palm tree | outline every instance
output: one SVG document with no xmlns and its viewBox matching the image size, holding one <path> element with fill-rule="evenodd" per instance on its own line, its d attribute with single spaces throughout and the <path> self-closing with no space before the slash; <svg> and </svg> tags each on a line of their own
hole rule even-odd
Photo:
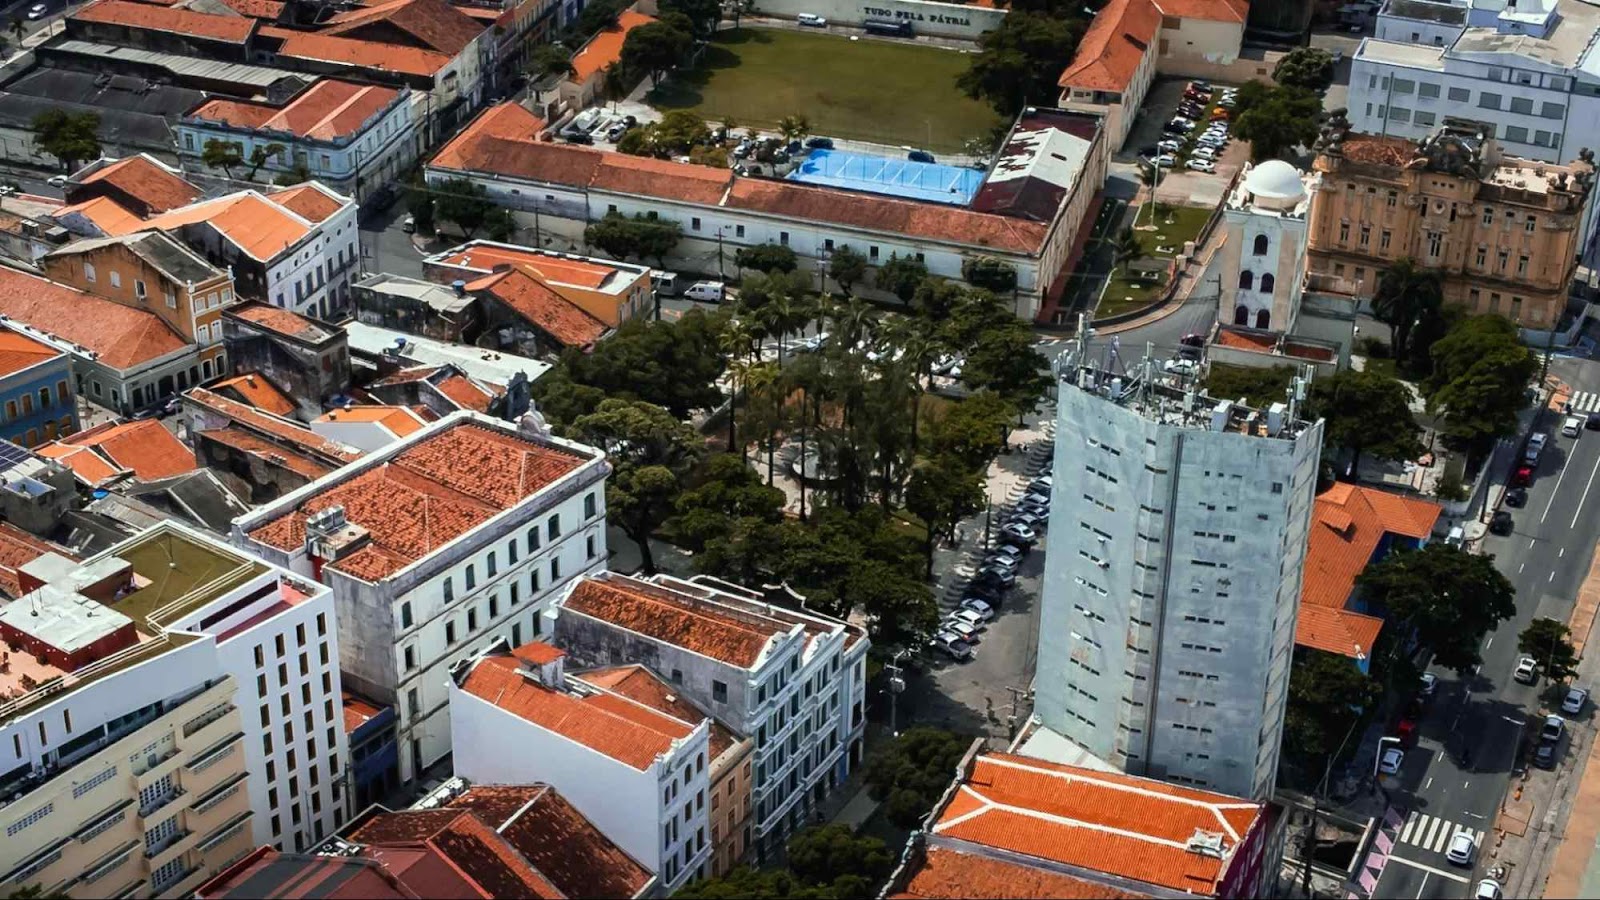
<svg viewBox="0 0 1600 900">
<path fill-rule="evenodd" d="M 745 373 L 745 381 L 747 400 L 745 407 L 747 432 L 752 428 L 764 430 L 767 455 L 767 485 L 772 486 L 774 479 L 776 434 L 781 425 L 785 382 L 777 367 L 771 363 L 760 362 L 749 366 Z"/>
<path fill-rule="evenodd" d="M 805 116 L 791 115 L 783 118 L 779 121 L 777 127 L 780 134 L 786 142 L 797 140 L 810 133 L 810 122 Z"/>
<path fill-rule="evenodd" d="M 1416 266 L 1411 258 L 1402 258 L 1391 264 L 1380 276 L 1371 300 L 1374 317 L 1390 326 L 1393 349 L 1392 356 L 1397 360 L 1409 359 L 1411 334 L 1424 317 L 1436 315 L 1442 304 L 1442 291 L 1439 272 Z"/>
<path fill-rule="evenodd" d="M 876 321 L 876 316 L 872 307 L 862 299 L 851 297 L 848 301 L 831 303 L 827 315 L 833 323 L 836 337 L 836 345 L 853 348 L 872 331 Z"/>
<path fill-rule="evenodd" d="M 24 21 L 20 15 L 13 15 L 10 24 L 10 32 L 19 41 L 24 36 L 25 28 Z"/>
<path fill-rule="evenodd" d="M 731 319 L 726 323 L 718 337 L 720 348 L 729 361 L 728 368 L 731 384 L 728 417 L 728 452 L 738 452 L 744 456 L 743 446 L 737 443 L 736 418 L 739 397 L 750 365 L 749 358 L 754 339 L 751 329 L 744 319 Z"/>
</svg>

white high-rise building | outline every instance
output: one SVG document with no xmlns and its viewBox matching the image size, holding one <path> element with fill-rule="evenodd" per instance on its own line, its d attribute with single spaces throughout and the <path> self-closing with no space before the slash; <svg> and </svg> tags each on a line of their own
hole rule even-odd
<svg viewBox="0 0 1600 900">
<path fill-rule="evenodd" d="M 1292 397 L 1261 411 L 1208 397 L 1147 359 L 1123 371 L 1112 344 L 1102 348 L 1081 343 L 1061 358 L 1054 488 L 1040 636 L 1035 713 L 1045 727 L 1118 770 L 1257 799 L 1271 795 L 1275 780 L 1305 553 L 1317 477 L 1323 424 L 1299 421 Z"/>
</svg>

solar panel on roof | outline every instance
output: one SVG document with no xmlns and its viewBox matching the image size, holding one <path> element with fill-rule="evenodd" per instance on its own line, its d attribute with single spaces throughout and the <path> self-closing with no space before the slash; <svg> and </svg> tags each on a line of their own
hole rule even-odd
<svg viewBox="0 0 1600 900">
<path fill-rule="evenodd" d="M 9 472 L 25 463 L 39 458 L 30 451 L 18 445 L 5 441 L 0 441 L 0 473 Z"/>
</svg>

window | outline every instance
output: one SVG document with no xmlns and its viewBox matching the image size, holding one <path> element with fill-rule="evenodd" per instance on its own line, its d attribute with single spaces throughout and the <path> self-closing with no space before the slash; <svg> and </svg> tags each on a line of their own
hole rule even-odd
<svg viewBox="0 0 1600 900">
<path fill-rule="evenodd" d="M 494 577 L 497 573 L 497 556 L 496 551 L 490 550 L 487 555 L 486 572 L 487 577 Z"/>
<path fill-rule="evenodd" d="M 779 244 L 787 247 L 789 243 L 789 234 L 786 230 L 779 233 Z"/>
<path fill-rule="evenodd" d="M 404 670 L 410 672 L 416 667 L 415 646 L 409 645 L 404 648 L 403 654 L 404 658 Z"/>
<path fill-rule="evenodd" d="M 528 530 L 526 537 L 526 551 L 531 554 L 540 548 L 541 542 L 538 527 L 536 526 Z"/>
<path fill-rule="evenodd" d="M 1260 292 L 1264 294 L 1270 295 L 1273 290 L 1275 282 L 1274 276 L 1270 273 L 1262 274 L 1260 282 Z"/>
<path fill-rule="evenodd" d="M 1504 272 L 1508 265 L 1509 261 L 1509 251 L 1502 250 L 1497 253 L 1497 261 L 1499 271 Z"/>
<path fill-rule="evenodd" d="M 163 293 L 166 304 L 169 308 L 176 308 L 176 295 L 170 286 L 163 285 Z"/>
<path fill-rule="evenodd" d="M 411 606 L 409 601 L 403 601 L 400 609 L 401 625 L 402 629 L 413 627 L 413 616 Z"/>
<path fill-rule="evenodd" d="M 1442 235 L 1439 233 L 1432 233 L 1428 234 L 1429 250 L 1430 257 L 1438 257 L 1442 252 Z"/>
<path fill-rule="evenodd" d="M 1380 232 L 1380 250 L 1387 250 L 1390 248 L 1392 232 L 1386 229 Z"/>
<path fill-rule="evenodd" d="M 445 630 L 447 646 L 455 644 L 456 639 L 456 631 L 454 621 L 447 621 L 445 624 Z"/>
<path fill-rule="evenodd" d="M 1457 88 L 1453 87 L 1448 89 L 1447 95 L 1449 100 L 1453 102 L 1468 102 L 1470 99 L 1470 90 L 1463 88 Z"/>
<path fill-rule="evenodd" d="M 478 626 L 477 618 L 477 611 L 475 607 L 469 607 L 467 614 L 467 627 L 469 634 L 476 631 Z"/>
<path fill-rule="evenodd" d="M 1268 252 L 1269 240 L 1266 235 L 1257 235 L 1254 240 L 1253 251 L 1254 255 L 1264 255 Z"/>
<path fill-rule="evenodd" d="M 546 532 L 547 539 L 555 540 L 561 535 L 560 520 L 559 514 L 552 514 L 547 521 Z"/>
<path fill-rule="evenodd" d="M 1530 115 L 1533 111 L 1533 100 L 1526 98 L 1512 97 L 1509 101 L 1509 108 L 1511 112 L 1519 114 Z"/>
<path fill-rule="evenodd" d="M 51 404 L 51 394 L 48 388 L 42 388 L 38 390 L 39 404 L 41 410 L 47 409 Z"/>
<path fill-rule="evenodd" d="M 699 232 L 701 229 L 701 219 L 698 217 L 691 217 L 691 230 Z"/>
<path fill-rule="evenodd" d="M 1436 117 L 1434 113 L 1420 110 L 1414 113 L 1413 118 L 1413 124 L 1420 126 L 1433 126 L 1436 122 Z"/>
<path fill-rule="evenodd" d="M 1411 80 L 1396 77 L 1392 81 L 1392 89 L 1394 93 L 1401 94 L 1410 94 L 1414 92 L 1415 88 L 1415 82 Z"/>
<path fill-rule="evenodd" d="M 85 262 L 84 267 L 84 275 L 86 280 L 90 283 L 95 283 L 97 280 L 96 270 L 94 264 Z"/>
<path fill-rule="evenodd" d="M 1341 223 L 1339 227 L 1339 237 L 1338 239 L 1340 243 L 1347 243 L 1349 239 L 1349 223 Z"/>
<path fill-rule="evenodd" d="M 143 280 L 135 279 L 135 294 L 137 298 L 142 300 L 146 298 L 147 294 L 146 285 Z"/>
<path fill-rule="evenodd" d="M 1486 266 L 1487 260 L 1487 248 L 1480 245 L 1477 249 L 1475 256 L 1475 265 L 1480 268 Z"/>
<path fill-rule="evenodd" d="M 1537 225 L 1537 220 L 1536 216 L 1530 215 L 1526 218 L 1525 229 L 1526 233 L 1535 233 Z"/>
<path fill-rule="evenodd" d="M 727 702 L 727 684 L 718 680 L 713 680 L 712 685 L 712 697 L 715 702 L 723 703 Z"/>
<path fill-rule="evenodd" d="M 465 586 L 467 590 L 471 590 L 476 587 L 475 565 L 469 563 L 465 569 Z"/>
<path fill-rule="evenodd" d="M 1420 98 L 1435 99 L 1440 96 L 1440 85 L 1433 83 L 1419 82 L 1417 94 Z"/>
<path fill-rule="evenodd" d="M 1360 232 L 1359 243 L 1361 247 L 1368 247 L 1370 244 L 1370 226 L 1362 225 L 1360 228 Z"/>
<path fill-rule="evenodd" d="M 595 492 L 591 492 L 584 497 L 584 515 L 585 519 L 594 517 L 597 513 L 597 497 Z"/>
<path fill-rule="evenodd" d="M 113 288 L 120 288 L 121 284 L 120 273 L 114 270 L 110 272 L 110 283 Z"/>
<path fill-rule="evenodd" d="M 1482 224 L 1485 226 L 1489 226 L 1493 224 L 1493 211 L 1492 207 L 1485 206 L 1483 212 Z"/>
<path fill-rule="evenodd" d="M 1528 139 L 1528 128 L 1519 126 L 1507 126 L 1505 129 L 1504 139 L 1509 142 L 1527 143 Z"/>
<path fill-rule="evenodd" d="M 550 560 L 550 577 L 553 583 L 561 578 L 560 564 L 560 560 L 558 556 Z"/>
<path fill-rule="evenodd" d="M 1550 132 L 1542 130 L 1536 130 L 1534 135 L 1533 142 L 1536 146 L 1551 147 L 1555 146 L 1554 139 L 1554 135 Z"/>
<path fill-rule="evenodd" d="M 597 554 L 596 541 L 595 535 L 591 535 L 586 536 L 586 558 L 591 560 L 595 558 Z"/>
<path fill-rule="evenodd" d="M 418 692 L 416 688 L 410 688 L 407 693 L 407 707 L 410 715 L 415 716 L 420 712 L 420 705 Z"/>
<path fill-rule="evenodd" d="M 1545 118 L 1559 119 L 1564 117 L 1565 113 L 1565 107 L 1561 104 L 1550 102 L 1542 103 L 1539 115 Z"/>
<path fill-rule="evenodd" d="M 869 245 L 869 259 L 876 260 L 879 258 L 879 248 L 874 245 Z"/>
<path fill-rule="evenodd" d="M 741 238 L 745 236 L 745 225 L 737 225 L 735 228 L 736 233 L 736 237 Z"/>
<path fill-rule="evenodd" d="M 443 596 L 444 602 L 448 604 L 454 601 L 453 584 L 453 579 L 448 575 L 442 580 Z"/>
<path fill-rule="evenodd" d="M 1240 273 L 1238 285 L 1240 290 L 1254 290 L 1254 277 L 1252 271 L 1245 270 Z"/>
<path fill-rule="evenodd" d="M 1529 256 L 1523 255 L 1519 257 L 1517 268 L 1517 275 L 1522 276 L 1527 274 L 1527 272 L 1529 261 Z"/>
<path fill-rule="evenodd" d="M 1410 121 L 1412 111 L 1408 108 L 1398 107 L 1391 107 L 1389 117 L 1391 121 L 1404 123 Z"/>
</svg>

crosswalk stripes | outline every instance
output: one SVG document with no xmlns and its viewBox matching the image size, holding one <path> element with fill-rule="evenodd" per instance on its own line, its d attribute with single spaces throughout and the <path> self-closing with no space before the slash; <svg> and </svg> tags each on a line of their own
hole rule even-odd
<svg viewBox="0 0 1600 900">
<path fill-rule="evenodd" d="M 1467 833 L 1476 844 L 1480 843 L 1484 835 L 1483 831 L 1460 825 L 1438 817 L 1412 811 L 1408 816 L 1399 834 L 1399 842 L 1437 853 L 1443 853 L 1450 840 L 1458 833 Z"/>
<path fill-rule="evenodd" d="M 1587 413 L 1600 411 L 1600 393 L 1587 391 L 1574 392 L 1568 401 L 1571 411 Z"/>
</svg>

